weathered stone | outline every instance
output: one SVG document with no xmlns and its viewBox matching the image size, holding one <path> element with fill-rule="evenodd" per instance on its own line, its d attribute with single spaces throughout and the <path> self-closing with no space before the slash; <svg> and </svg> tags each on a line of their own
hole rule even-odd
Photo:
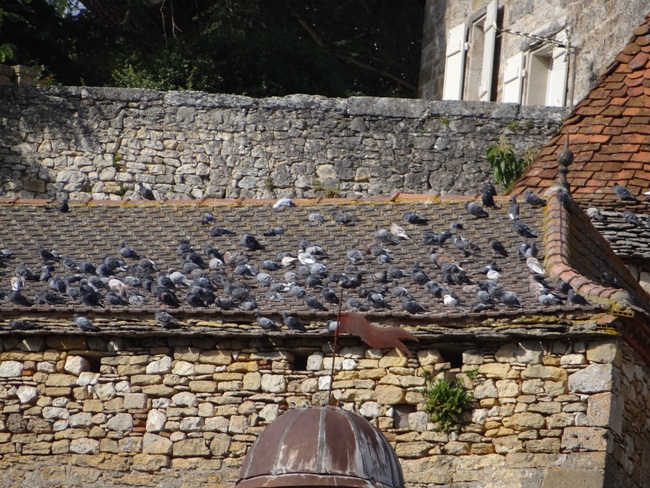
<svg viewBox="0 0 650 488">
<path fill-rule="evenodd" d="M 22 385 L 17 389 L 16 394 L 22 404 L 31 404 L 37 401 L 39 395 L 37 387 L 27 386 Z"/>
<path fill-rule="evenodd" d="M 84 358 L 80 356 L 68 356 L 64 366 L 64 370 L 68 373 L 75 376 L 79 376 L 82 372 L 90 370 L 90 363 Z M 70 386 L 68 385 L 58 385 L 61 386 Z"/>
<path fill-rule="evenodd" d="M 107 421 L 107 425 L 108 429 L 119 432 L 128 432 L 132 430 L 133 426 L 133 418 L 130 414 L 124 413 L 119 413 Z"/>
<path fill-rule="evenodd" d="M 592 427 L 566 427 L 562 436 L 561 448 L 570 451 L 579 451 L 583 450 L 592 451 L 605 451 L 607 444 L 607 429 Z"/>
<path fill-rule="evenodd" d="M 133 469 L 141 471 L 152 472 L 156 472 L 162 468 L 166 468 L 170 466 L 170 458 L 164 455 L 142 454 L 138 454 L 133 457 Z"/>
<path fill-rule="evenodd" d="M 515 452 L 523 452 L 523 442 L 519 440 L 516 435 L 507 435 L 503 436 L 494 438 L 493 443 L 496 453 L 503 454 L 507 454 Z"/>
<path fill-rule="evenodd" d="M 186 361 L 177 361 L 172 368 L 172 373 L 181 376 L 190 376 L 195 374 L 194 364 L 190 362 Z"/>
<path fill-rule="evenodd" d="M 142 449 L 143 453 L 148 454 L 157 454 L 168 455 L 172 454 L 172 443 L 169 438 L 150 433 L 145 433 L 142 440 Z"/>
<path fill-rule="evenodd" d="M 123 404 L 125 409 L 142 409 L 146 408 L 147 402 L 147 395 L 143 393 L 126 393 L 124 396 L 124 402 Z"/>
<path fill-rule="evenodd" d="M 556 453 L 560 451 L 561 443 L 560 438 L 547 438 L 543 439 L 529 440 L 524 442 L 524 447 L 527 452 L 540 453 Z"/>
<path fill-rule="evenodd" d="M 76 438 L 71 441 L 69 447 L 70 452 L 77 454 L 98 454 L 100 451 L 100 441 L 95 439 L 83 438 Z"/>
<path fill-rule="evenodd" d="M 88 412 L 81 412 L 70 416 L 68 420 L 70 427 L 74 428 L 81 427 L 89 427 L 93 425 L 92 413 Z"/>
<path fill-rule="evenodd" d="M 512 380 L 499 380 L 495 382 L 499 398 L 500 397 L 514 397 L 518 396 L 520 392 L 519 385 L 516 381 Z"/>
<path fill-rule="evenodd" d="M 488 378 L 499 378 L 497 379 L 507 378 L 510 370 L 510 365 L 505 363 L 485 363 L 479 366 L 479 373 L 484 374 Z"/>
<path fill-rule="evenodd" d="M 172 397 L 172 405 L 179 407 L 195 407 L 197 404 L 197 399 L 195 394 L 190 392 L 182 392 L 177 394 Z"/>
<path fill-rule="evenodd" d="M 613 373 L 611 364 L 593 364 L 574 373 L 569 376 L 569 391 L 577 393 L 598 393 L 612 390 Z"/>
<path fill-rule="evenodd" d="M 522 378 L 527 379 L 531 378 L 550 379 L 548 380 L 563 381 L 567 379 L 567 372 L 562 368 L 534 364 L 536 365 L 528 365 L 522 373 Z"/>
<path fill-rule="evenodd" d="M 614 341 L 595 341 L 588 344 L 588 348 L 586 354 L 589 362 L 598 363 L 614 363 L 619 356 L 620 348 Z"/>
<path fill-rule="evenodd" d="M 545 421 L 542 415 L 535 413 L 521 412 L 523 413 L 516 413 L 509 418 L 503 419 L 504 426 L 513 428 L 513 429 L 522 431 L 532 429 L 539 429 L 545 427 Z"/>
<path fill-rule="evenodd" d="M 172 368 L 172 358 L 168 356 L 165 356 L 152 362 L 147 365 L 145 370 L 146 374 L 150 375 L 163 374 L 171 372 Z"/>
<path fill-rule="evenodd" d="M 147 413 L 146 430 L 147 432 L 151 432 L 153 433 L 162 431 L 167 421 L 167 415 L 162 410 L 152 409 Z"/>
<path fill-rule="evenodd" d="M 190 391 L 196 393 L 213 393 L 217 391 L 217 384 L 213 381 L 190 381 L 189 383 Z"/>
<path fill-rule="evenodd" d="M 387 405 L 392 405 L 401 403 L 404 399 L 405 391 L 400 387 L 389 385 L 378 385 L 375 389 L 375 398 L 379 403 Z"/>
<path fill-rule="evenodd" d="M 203 438 L 191 438 L 178 441 L 173 443 L 173 457 L 182 457 L 209 456 L 211 452 Z"/>
<path fill-rule="evenodd" d="M 431 443 L 425 442 L 400 442 L 395 447 L 395 451 L 397 455 L 401 458 L 417 458 L 426 455 L 432 447 Z"/>
<path fill-rule="evenodd" d="M 23 369 L 23 363 L 16 361 L 0 361 L 0 377 L 8 378 L 9 377 L 18 377 L 22 376 Z"/>
<path fill-rule="evenodd" d="M 225 457 L 229 452 L 230 447 L 231 443 L 231 437 L 226 434 L 216 434 L 210 443 L 209 449 L 213 456 L 221 457 Z"/>
<path fill-rule="evenodd" d="M 387 368 L 396 366 L 400 367 L 408 365 L 407 357 L 399 350 L 393 349 L 379 360 L 379 368 Z"/>
<path fill-rule="evenodd" d="M 286 381 L 284 377 L 280 375 L 274 374 L 263 374 L 261 380 L 261 387 L 262 391 L 273 393 L 280 393 L 286 391 Z"/>
<path fill-rule="evenodd" d="M 498 398 L 498 392 L 493 380 L 490 379 L 483 382 L 476 386 L 474 392 L 474 396 L 476 399 L 493 398 Z"/>
<path fill-rule="evenodd" d="M 420 365 L 425 366 L 434 364 L 444 362 L 444 359 L 437 349 L 428 349 L 424 350 L 418 351 L 417 355 L 418 361 Z"/>
</svg>

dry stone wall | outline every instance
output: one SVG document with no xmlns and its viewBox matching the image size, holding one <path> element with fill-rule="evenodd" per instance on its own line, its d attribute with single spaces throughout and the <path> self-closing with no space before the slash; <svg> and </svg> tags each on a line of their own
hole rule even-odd
<svg viewBox="0 0 650 488">
<path fill-rule="evenodd" d="M 486 160 L 486 149 L 505 133 L 520 154 L 543 145 L 558 128 L 564 111 L 557 109 L 473 102 L 429 102 L 417 100 L 358 97 L 338 99 L 301 95 L 262 99 L 197 92 L 164 92 L 145 90 L 79 87 L 0 86 L 0 100 L 4 109 L 0 121 L 0 192 L 3 196 L 116 199 L 138 196 L 133 191 L 139 183 L 151 188 L 158 198 L 246 197 L 251 198 L 387 195 L 396 191 L 420 193 L 474 193 L 492 174 Z"/>
<path fill-rule="evenodd" d="M 327 341 L 322 338 L 270 337 L 239 339 L 153 337 L 144 339 L 55 336 L 3 337 L 0 345 L 0 487 L 18 486 L 115 487 L 145 486 L 166 487 L 232 486 L 246 451 L 264 427 L 287 409 L 326 403 L 331 383 L 334 398 L 345 408 L 353 409 L 380 428 L 400 456 L 408 487 L 521 488 L 560 486 L 552 480 L 571 480 L 574 488 L 602 486 L 609 452 L 613 452 L 622 471 L 641 481 L 646 474 L 640 464 L 648 452 L 643 440 L 647 432 L 648 370 L 629 359 L 621 361 L 621 347 L 616 338 L 581 340 L 534 340 L 481 344 L 420 342 L 414 358 L 407 358 L 397 351 L 369 349 L 347 338 L 334 362 L 335 378 L 330 377 L 332 362 Z M 460 377 L 473 396 L 471 407 L 464 414 L 461 430 L 448 433 L 437 430 L 424 411 L 424 371 L 452 379 Z M 619 486 L 642 487 L 642 481 Z"/>
</svg>

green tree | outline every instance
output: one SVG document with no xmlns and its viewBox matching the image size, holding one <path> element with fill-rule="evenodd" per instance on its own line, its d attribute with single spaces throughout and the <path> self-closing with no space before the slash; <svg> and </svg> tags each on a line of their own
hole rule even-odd
<svg viewBox="0 0 650 488">
<path fill-rule="evenodd" d="M 424 0 L 389 2 L 378 0 L 349 0 L 341 2 L 317 0 L 113 0 L 33 0 L 22 16 L 30 21 L 23 37 L 15 27 L 12 33 L 0 31 L 0 45 L 8 35 L 17 39 L 14 60 L 26 64 L 45 65 L 62 84 L 85 83 L 167 89 L 191 89 L 262 96 L 306 93 L 339 96 L 362 94 L 381 96 L 416 96 Z M 0 0 L 2 8 L 18 10 L 11 0 Z M 38 43 L 50 43 L 40 57 Z"/>
</svg>

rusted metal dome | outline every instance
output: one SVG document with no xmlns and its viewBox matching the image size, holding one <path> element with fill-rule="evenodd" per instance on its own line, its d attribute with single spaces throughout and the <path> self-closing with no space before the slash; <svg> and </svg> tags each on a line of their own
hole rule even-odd
<svg viewBox="0 0 650 488">
<path fill-rule="evenodd" d="M 269 425 L 262 433 L 249 451 L 241 468 L 240 477 L 235 488 L 331 486 L 357 488 L 402 488 L 404 484 L 402 470 L 395 452 L 381 432 L 358 414 L 329 406 L 289 410 Z"/>
</svg>

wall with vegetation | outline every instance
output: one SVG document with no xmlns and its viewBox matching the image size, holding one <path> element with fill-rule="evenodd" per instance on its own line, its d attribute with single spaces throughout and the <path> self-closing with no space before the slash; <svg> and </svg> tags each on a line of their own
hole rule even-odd
<svg viewBox="0 0 650 488">
<path fill-rule="evenodd" d="M 152 188 L 158 198 L 246 197 L 251 198 L 386 195 L 396 191 L 420 193 L 474 193 L 492 174 L 486 160 L 486 148 L 505 134 L 520 156 L 543 145 L 559 126 L 563 112 L 557 109 L 471 102 L 428 102 L 423 100 L 362 97 L 339 99 L 302 95 L 262 99 L 197 92 L 164 92 L 147 90 L 79 87 L 0 86 L 3 116 L 0 122 L 0 192 L 3 196 L 116 199 L 132 196 L 138 182 Z"/>
<path fill-rule="evenodd" d="M 327 403 L 328 388 L 343 408 L 355 410 L 381 429 L 400 456 L 408 488 L 436 486 L 522 488 L 566 486 L 589 488 L 602 485 L 611 453 L 620 467 L 614 474 L 621 486 L 640 488 L 647 477 L 647 431 L 646 423 L 649 372 L 614 338 L 447 343 L 420 340 L 411 359 L 393 350 L 368 349 L 352 338 L 343 338 L 332 381 L 328 339 L 318 337 L 270 335 L 253 338 L 179 337 L 172 336 L 139 338 L 18 335 L 0 337 L 0 486 L 96 486 L 122 488 L 133 486 L 177 487 L 232 487 L 246 451 L 258 434 L 284 410 Z M 460 380 L 472 397 L 457 423 L 447 431 L 438 429 L 426 412 L 425 372 L 439 379 Z"/>
</svg>

